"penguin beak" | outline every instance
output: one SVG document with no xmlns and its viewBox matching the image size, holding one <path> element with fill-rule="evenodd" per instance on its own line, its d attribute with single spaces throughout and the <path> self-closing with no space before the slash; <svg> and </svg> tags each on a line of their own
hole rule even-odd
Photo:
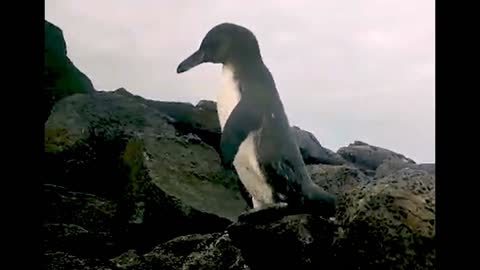
<svg viewBox="0 0 480 270">
<path fill-rule="evenodd" d="M 182 62 L 181 62 L 177 68 L 177 73 L 181 73 L 185 72 L 194 67 L 204 62 L 204 57 L 205 55 L 203 51 L 199 49 L 197 51 L 187 58 Z"/>
</svg>

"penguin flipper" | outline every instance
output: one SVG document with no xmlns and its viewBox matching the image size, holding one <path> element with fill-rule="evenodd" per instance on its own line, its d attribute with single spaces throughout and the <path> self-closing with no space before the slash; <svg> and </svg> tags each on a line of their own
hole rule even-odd
<svg viewBox="0 0 480 270">
<path fill-rule="evenodd" d="M 241 144 L 251 132 L 259 128 L 261 123 L 261 117 L 256 115 L 256 112 L 248 109 L 249 107 L 242 99 L 231 113 L 225 124 L 221 137 L 220 147 L 222 163 L 225 167 L 230 168 L 232 167 L 235 156 Z"/>
</svg>

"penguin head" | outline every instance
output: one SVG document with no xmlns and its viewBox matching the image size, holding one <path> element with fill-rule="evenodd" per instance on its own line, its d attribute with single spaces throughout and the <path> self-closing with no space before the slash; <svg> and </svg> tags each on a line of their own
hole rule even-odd
<svg viewBox="0 0 480 270">
<path fill-rule="evenodd" d="M 203 39 L 200 46 L 197 51 L 181 62 L 177 68 L 177 73 L 182 73 L 187 71 L 194 67 L 203 63 L 208 63 L 235 64 L 243 61 L 250 60 L 261 59 L 259 47 L 256 37 L 250 30 L 242 26 L 230 23 L 222 23 L 212 28 Z"/>
</svg>

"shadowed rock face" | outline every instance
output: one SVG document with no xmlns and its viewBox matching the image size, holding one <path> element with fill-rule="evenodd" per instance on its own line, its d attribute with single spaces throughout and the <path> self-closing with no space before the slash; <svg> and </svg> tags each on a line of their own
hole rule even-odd
<svg viewBox="0 0 480 270">
<path fill-rule="evenodd" d="M 46 252 L 44 258 L 44 269 L 59 270 L 67 269 L 76 270 L 120 270 L 113 263 L 109 261 L 92 258 L 83 258 L 63 252 Z"/>
<path fill-rule="evenodd" d="M 161 269 L 170 270 L 183 269 L 187 270 L 202 269 L 223 270 L 221 269 L 242 270 L 246 270 L 250 269 L 245 263 L 240 253 L 240 250 L 232 244 L 228 234 L 222 233 L 215 233 L 200 235 L 196 234 L 177 237 L 156 247 L 151 251 L 143 255 L 139 255 L 134 251 L 131 250 L 111 260 L 118 267 L 122 269 Z"/>
<path fill-rule="evenodd" d="M 331 265 L 333 256 L 330 248 L 334 240 L 335 225 L 331 222 L 320 217 L 313 216 L 308 214 L 296 214 L 284 216 L 274 220 L 268 219 L 264 221 L 248 222 L 238 222 L 229 227 L 228 232 L 235 246 L 239 247 L 246 262 L 252 269 L 314 269 L 318 267 Z"/>
<path fill-rule="evenodd" d="M 44 250 L 47 252 L 64 251 L 76 255 L 86 257 L 108 258 L 120 252 L 119 242 L 115 236 L 116 232 L 117 217 L 117 207 L 115 203 L 91 194 L 72 192 L 57 186 L 48 184 L 44 185 L 43 208 L 43 220 Z"/>
<path fill-rule="evenodd" d="M 61 29 L 49 22 L 45 20 L 45 43 L 44 56 L 45 60 L 44 73 L 44 102 L 43 100 L 44 111 L 42 112 L 44 121 L 47 119 L 51 109 L 57 101 L 67 96 L 77 93 L 89 93 L 95 91 L 92 83 L 88 77 L 79 70 L 76 67 L 67 56 L 67 52 L 66 43 Z"/>
<path fill-rule="evenodd" d="M 402 155 L 389 150 L 357 142 L 341 149 L 336 153 L 322 147 L 312 134 L 297 127 L 292 128 L 313 181 L 338 198 L 336 219 L 327 220 L 309 213 L 297 213 L 275 208 L 246 213 L 247 207 L 236 173 L 222 168 L 217 150 L 220 135 L 215 102 L 203 100 L 195 106 L 187 103 L 154 101 L 133 95 L 123 88 L 110 92 L 93 91 L 89 80 L 69 63 L 61 30 L 46 21 L 46 51 L 48 55 L 46 93 L 52 97 L 44 106 L 53 106 L 45 124 L 45 161 L 43 191 L 43 233 L 44 269 L 214 269 L 246 270 L 265 269 L 432 269 L 435 262 L 434 242 L 435 238 L 435 164 L 418 164 Z"/>
</svg>

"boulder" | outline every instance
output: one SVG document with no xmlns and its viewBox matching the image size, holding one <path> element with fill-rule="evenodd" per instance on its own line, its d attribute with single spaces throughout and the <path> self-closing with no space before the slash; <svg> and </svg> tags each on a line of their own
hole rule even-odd
<svg viewBox="0 0 480 270">
<path fill-rule="evenodd" d="M 359 141 L 355 141 L 354 143 L 350 144 L 346 147 L 343 147 L 338 150 L 337 153 L 350 163 L 360 169 L 365 173 L 370 176 L 375 176 L 375 171 L 384 161 L 393 159 L 400 160 L 406 163 L 415 164 L 415 162 L 401 154 L 391 151 L 387 149 L 375 146 Z"/>
<path fill-rule="evenodd" d="M 217 108 L 216 103 L 215 101 L 207 100 L 201 100 L 197 103 L 196 108 L 203 110 L 208 111 L 214 114 L 215 115 L 217 115 Z"/>
<path fill-rule="evenodd" d="M 217 150 L 219 149 L 219 145 L 221 133 L 216 108 L 216 103 L 212 101 L 202 100 L 195 106 L 189 103 L 181 102 L 171 102 L 148 100 L 136 95 L 132 94 L 122 87 L 114 91 L 114 93 L 133 99 L 137 103 L 142 104 L 147 107 L 163 114 L 169 116 L 169 123 L 175 127 L 177 131 L 183 134 L 194 134 L 200 138 L 205 143 Z"/>
<path fill-rule="evenodd" d="M 54 166 L 48 166 L 48 178 L 52 181 L 68 182 L 78 190 L 85 189 L 92 193 L 100 193 L 105 196 L 113 196 L 115 186 L 123 187 L 119 182 L 128 183 L 129 179 L 119 180 L 123 178 L 138 177 L 140 181 L 153 183 L 168 194 L 197 209 L 233 220 L 246 207 L 239 194 L 236 175 L 223 169 L 218 153 L 209 145 L 205 143 L 194 134 L 179 132 L 171 122 L 171 117 L 144 104 L 111 92 L 99 92 L 91 95 L 75 95 L 63 100 L 56 105 L 46 125 L 46 152 Z M 105 187 L 100 187 L 106 182 L 110 183 Z M 65 164 L 57 164 L 65 161 L 69 161 Z M 101 162 L 102 166 L 93 162 Z M 86 183 L 95 182 L 91 186 Z M 60 175 L 56 172 L 61 171 Z"/>
<path fill-rule="evenodd" d="M 99 258 L 106 259 L 118 254 L 121 251 L 114 241 L 111 234 L 89 231 L 78 225 L 74 224 L 48 223 L 43 225 L 43 229 L 44 243 L 43 248 L 45 253 L 54 253 L 60 251 L 67 252 L 71 255 L 80 256 L 86 258 Z"/>
<path fill-rule="evenodd" d="M 349 165 L 325 165 L 319 164 L 317 165 L 308 165 L 307 169 L 314 183 L 315 183 L 328 192 L 335 196 L 341 196 L 346 193 L 351 189 L 357 187 L 358 185 L 368 183 L 372 179 L 367 176 L 359 169 Z"/>
<path fill-rule="evenodd" d="M 393 158 L 395 159 L 389 159 L 385 161 L 376 169 L 375 176 L 377 178 L 381 178 L 391 174 L 395 173 L 400 170 L 406 168 L 414 169 L 415 170 L 422 170 L 429 173 L 433 175 L 435 175 L 435 164 L 414 164 L 397 159 Z"/>
<path fill-rule="evenodd" d="M 43 259 L 44 263 L 42 269 L 55 270 L 66 270 L 64 269 L 73 270 L 120 270 L 111 262 L 107 260 L 103 260 L 95 258 L 84 258 L 73 255 L 63 252 L 46 252 Z"/>
<path fill-rule="evenodd" d="M 110 260 L 117 268 L 125 270 L 130 269 L 140 269 L 140 266 L 143 262 L 143 258 L 139 255 L 138 254 L 136 250 L 132 249 L 130 249 L 122 254 Z"/>
<path fill-rule="evenodd" d="M 115 230 L 119 225 L 117 204 L 113 202 L 88 193 L 74 192 L 62 187 L 49 184 L 43 185 L 43 196 L 42 200 L 43 206 L 43 217 L 44 245 L 46 250 L 57 251 L 67 251 L 70 253 L 84 256 L 91 254 L 100 257 L 108 257 L 119 252 L 118 240 L 114 239 Z M 90 246 L 90 249 L 85 249 L 86 246 Z"/>
<path fill-rule="evenodd" d="M 46 125 L 45 140 L 46 164 L 46 178 L 49 183 L 64 186 L 75 191 L 93 194 L 117 204 L 118 217 L 123 225 L 118 227 L 123 229 L 125 246 L 146 249 L 157 243 L 183 234 L 212 232 L 223 229 L 231 222 L 247 207 L 239 191 L 235 173 L 223 169 L 218 155 L 214 148 L 205 143 L 194 134 L 179 132 L 170 122 L 169 116 L 125 96 L 109 92 L 99 92 L 89 95 L 74 95 L 66 98 L 56 104 Z"/>
<path fill-rule="evenodd" d="M 133 251 L 129 251 L 111 260 L 119 269 L 132 270 L 137 269 L 141 270 L 146 269 L 157 269 L 174 270 L 178 269 L 191 270 L 203 269 L 207 270 L 221 270 L 225 269 L 238 270 L 246 270 L 251 269 L 245 263 L 238 249 L 232 245 L 231 241 L 228 235 L 223 233 L 204 234 L 203 235 L 197 234 L 181 236 L 159 245 L 149 252 L 141 256 Z"/>
<path fill-rule="evenodd" d="M 336 218 L 340 227 L 335 240 L 334 248 L 337 265 L 340 269 L 433 269 L 435 264 L 435 195 L 434 177 L 426 172 L 407 168 L 373 182 L 360 185 L 341 197 Z"/>
<path fill-rule="evenodd" d="M 257 269 L 318 269 L 330 266 L 332 257 L 331 248 L 334 238 L 334 234 L 336 226 L 333 222 L 314 215 L 306 214 L 295 214 L 282 216 L 278 216 L 269 212 L 265 218 L 250 218 L 246 217 L 228 227 L 228 232 L 234 245 L 240 249 L 241 253 L 247 264 L 252 270 Z M 254 215 L 260 216 L 260 212 Z"/>
<path fill-rule="evenodd" d="M 418 167 L 415 169 L 423 170 L 433 175 L 436 175 L 435 164 L 436 163 L 421 163 L 423 164 L 418 164 Z"/>
<path fill-rule="evenodd" d="M 296 126 L 292 126 L 292 131 L 295 137 L 301 153 L 305 163 L 308 164 L 316 164 L 339 165 L 347 163 L 340 155 L 327 148 L 323 147 L 313 134 Z"/>
<path fill-rule="evenodd" d="M 63 34 L 62 30 L 55 25 L 45 20 L 44 32 L 45 36 L 44 62 L 44 101 L 42 102 L 44 107 L 43 118 L 46 121 L 54 104 L 59 100 L 67 96 L 77 93 L 90 93 L 95 91 L 92 83 L 89 78 L 74 65 L 67 55 L 66 43 Z"/>
</svg>

